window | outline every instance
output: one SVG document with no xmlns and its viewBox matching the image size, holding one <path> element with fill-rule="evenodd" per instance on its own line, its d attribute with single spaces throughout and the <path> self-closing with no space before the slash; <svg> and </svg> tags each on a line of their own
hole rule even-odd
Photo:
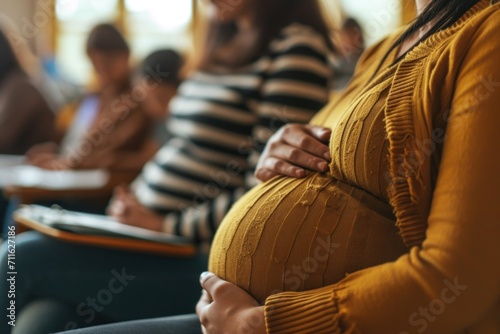
<svg viewBox="0 0 500 334">
<path fill-rule="evenodd" d="M 126 18 L 126 28 L 131 45 L 135 58 L 142 58 L 155 49 L 169 47 L 180 49 L 186 49 L 190 47 L 191 39 L 190 29 L 193 13 L 193 2 L 184 0 L 125 0 Z"/>
<path fill-rule="evenodd" d="M 81 85 L 88 83 L 91 78 L 91 66 L 86 56 L 85 49 L 85 42 L 89 32 L 96 24 L 104 22 L 113 22 L 121 27 L 131 46 L 133 61 L 139 61 L 149 53 L 160 48 L 172 48 L 186 51 L 191 45 L 191 26 L 194 10 L 193 0 L 82 0 L 60 1 L 54 0 L 56 4 L 56 59 L 60 72 L 70 80 Z"/>
<path fill-rule="evenodd" d="M 195 5 L 198 0 L 75 0 L 67 1 L 53 0 L 56 4 L 55 34 L 56 48 L 55 52 L 57 64 L 62 74 L 70 80 L 81 85 L 88 83 L 91 78 L 91 66 L 86 56 L 84 47 L 86 38 L 91 28 L 96 24 L 102 22 L 114 22 L 122 28 L 131 45 L 133 61 L 139 61 L 149 53 L 159 48 L 174 48 L 183 51 L 191 47 L 192 37 L 192 22 L 197 9 Z M 402 0 L 322 0 L 329 16 L 337 22 L 343 17 L 351 16 L 357 19 L 364 28 L 366 42 L 369 46 L 401 25 L 402 10 L 401 6 Z"/>
</svg>

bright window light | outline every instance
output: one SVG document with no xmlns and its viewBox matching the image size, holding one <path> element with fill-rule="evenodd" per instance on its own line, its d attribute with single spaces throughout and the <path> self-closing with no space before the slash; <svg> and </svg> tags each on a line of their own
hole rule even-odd
<svg viewBox="0 0 500 334">
<path fill-rule="evenodd" d="M 166 0 L 161 1 L 153 0 L 126 0 L 125 4 L 128 11 L 132 13 L 146 15 L 152 19 L 158 27 L 165 31 L 171 31 L 185 28 L 190 23 L 192 16 L 192 1 Z"/>
<path fill-rule="evenodd" d="M 59 20 L 67 20 L 72 18 L 76 12 L 79 6 L 79 0 L 75 0 L 73 1 L 63 1 L 65 2 L 56 1 L 56 14 Z"/>
<path fill-rule="evenodd" d="M 61 21 L 68 21 L 75 18 L 79 19 L 84 18 L 91 18 L 98 19 L 113 16 L 116 11 L 118 0 L 68 0 L 64 1 L 56 1 L 56 12 L 57 18 Z"/>
</svg>

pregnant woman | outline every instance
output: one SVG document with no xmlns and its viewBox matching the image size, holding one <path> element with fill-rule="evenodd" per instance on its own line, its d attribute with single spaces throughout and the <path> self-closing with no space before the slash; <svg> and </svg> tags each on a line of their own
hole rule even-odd
<svg viewBox="0 0 500 334">
<path fill-rule="evenodd" d="M 314 118 L 311 124 L 331 129 L 328 148 L 331 158 L 328 172 L 322 173 L 306 167 L 322 160 L 325 148 L 318 140 L 325 140 L 327 131 L 318 127 L 288 126 L 273 138 L 257 173 L 263 180 L 277 173 L 291 176 L 277 176 L 251 190 L 228 213 L 217 232 L 210 257 L 210 273 L 202 274 L 201 281 L 204 291 L 197 307 L 198 316 L 133 323 L 81 333 L 119 333 L 139 327 L 146 333 L 192 333 L 299 333 L 436 333 L 500 333 L 500 242 L 500 177 L 499 172 L 500 76 L 499 55 L 500 5 L 486 0 L 416 0 L 419 16 L 409 27 L 395 33 L 366 52 L 347 91 Z"/>
<path fill-rule="evenodd" d="M 329 37 L 330 30 L 324 20 L 318 2 L 309 0 L 251 1 L 232 1 L 231 10 L 218 1 L 206 1 L 206 37 L 197 42 L 195 67 L 181 85 L 170 104 L 168 125 L 172 137 L 145 167 L 132 192 L 121 191 L 113 201 L 111 213 L 121 222 L 169 233 L 180 234 L 194 243 L 210 243 L 214 233 L 231 204 L 246 191 L 251 182 L 245 177 L 254 167 L 253 157 L 258 155 L 272 133 L 288 122 L 307 122 L 328 100 L 332 73 L 328 60 L 335 49 Z M 198 274 L 207 268 L 207 256 L 202 250 L 194 257 L 162 256 L 64 243 L 35 232 L 28 232 L 16 236 L 16 309 L 18 313 L 15 330 L 5 321 L 0 323 L 0 333 L 19 333 L 40 334 L 96 324 L 192 312 L 199 297 Z M 114 272 L 134 280 L 121 291 L 118 286 L 112 302 L 105 299 L 97 304 L 91 302 L 114 277 Z M 0 308 L 9 313 L 8 288 L 6 278 L 0 280 L 0 291 L 6 292 L 0 298 Z M 7 275 L 8 256 L 6 243 L 0 250 L 0 265 L 3 275 Z M 153 76 L 165 73 L 156 64 L 151 68 L 153 77 L 148 80 L 150 86 L 160 79 Z"/>
</svg>

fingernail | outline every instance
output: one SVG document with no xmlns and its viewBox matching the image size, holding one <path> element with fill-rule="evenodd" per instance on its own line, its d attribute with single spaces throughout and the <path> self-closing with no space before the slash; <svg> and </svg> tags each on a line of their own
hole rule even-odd
<svg viewBox="0 0 500 334">
<path fill-rule="evenodd" d="M 209 274 L 209 272 L 207 271 L 203 272 L 202 272 L 200 276 L 200 280 L 201 280 Z"/>
<path fill-rule="evenodd" d="M 328 164 L 325 162 L 322 162 L 318 163 L 317 167 L 318 165 L 318 167 L 321 171 L 325 171 L 328 167 Z"/>
<path fill-rule="evenodd" d="M 326 151 L 323 156 L 325 156 L 323 157 L 329 161 L 331 160 L 331 156 L 329 151 Z"/>
<path fill-rule="evenodd" d="M 296 170 L 295 168 L 295 174 L 299 177 L 304 177 L 305 175 L 305 171 L 302 169 L 297 168 Z"/>
</svg>

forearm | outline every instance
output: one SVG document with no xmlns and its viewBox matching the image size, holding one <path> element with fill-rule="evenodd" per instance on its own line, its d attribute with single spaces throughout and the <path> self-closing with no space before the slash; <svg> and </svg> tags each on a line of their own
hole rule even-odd
<svg viewBox="0 0 500 334">
<path fill-rule="evenodd" d="M 266 322 L 269 333 L 296 333 L 298 328 L 302 328 L 301 333 L 406 333 L 422 332 L 439 334 L 459 332 L 485 316 L 498 299 L 498 290 L 497 281 L 490 279 L 483 268 L 480 273 L 473 271 L 479 267 L 468 262 L 469 269 L 440 269 L 442 263 L 434 263 L 428 254 L 416 248 L 410 254 L 401 258 L 396 262 L 368 269 L 349 275 L 338 284 L 307 292 L 287 292 L 270 296 L 266 302 Z"/>
</svg>

